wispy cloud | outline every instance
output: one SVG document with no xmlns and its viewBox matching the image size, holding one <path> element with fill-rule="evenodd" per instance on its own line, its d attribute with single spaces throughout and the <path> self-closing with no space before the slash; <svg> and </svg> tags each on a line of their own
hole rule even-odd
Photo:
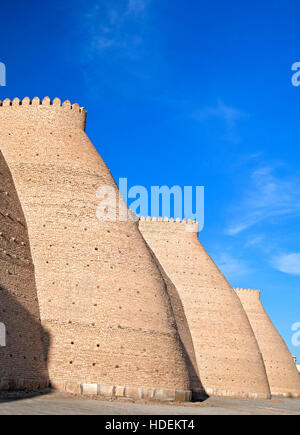
<svg viewBox="0 0 300 435">
<path fill-rule="evenodd" d="M 231 217 L 231 222 L 227 227 L 225 232 L 229 235 L 235 235 L 261 222 L 284 216 L 287 217 L 293 217 L 300 216 L 300 178 L 282 177 L 276 176 L 273 168 L 266 166 L 252 172 L 249 181 L 248 186 L 243 193 L 242 197 L 237 204 L 233 206 L 230 212 Z"/>
<path fill-rule="evenodd" d="M 232 161 L 232 167 L 236 170 L 242 167 L 245 167 L 245 165 L 249 166 L 250 165 L 257 164 L 258 161 L 262 159 L 263 155 L 263 151 L 259 151 L 252 153 L 248 153 L 242 154 L 244 153 L 240 152 L 238 157 L 237 158 L 233 163 Z"/>
<path fill-rule="evenodd" d="M 111 2 L 100 0 L 100 2 L 95 3 L 83 16 L 80 22 L 81 27 L 85 33 L 85 42 L 83 52 L 85 55 L 85 60 L 91 60 L 104 54 L 108 51 L 115 55 L 118 54 L 123 56 L 135 55 L 135 51 L 142 41 L 142 30 L 140 26 L 141 14 L 146 9 L 151 0 L 131 0 Z"/>
<path fill-rule="evenodd" d="M 235 108 L 229 106 L 220 101 L 218 103 L 215 107 L 207 107 L 203 109 L 197 110 L 191 114 L 191 117 L 197 120 L 201 121 L 213 118 L 217 119 L 221 121 L 225 124 L 226 134 L 226 139 L 235 142 L 239 142 L 239 136 L 237 131 L 237 127 L 238 121 L 247 116 L 246 114 L 239 110 Z"/>
<path fill-rule="evenodd" d="M 237 258 L 233 257 L 231 254 L 224 252 L 220 253 L 216 253 L 213 257 L 217 265 L 221 271 L 229 280 L 233 280 L 241 277 L 247 275 L 250 271 L 248 264 L 244 260 Z"/>
<path fill-rule="evenodd" d="M 154 32 L 149 19 L 149 9 L 151 5 L 151 0 L 116 0 L 112 2 L 105 0 L 95 0 L 87 3 L 85 12 L 77 13 L 77 31 L 80 42 L 75 49 L 81 65 L 81 72 L 84 78 L 87 89 L 91 91 L 91 96 L 101 93 L 114 95 L 118 94 L 132 98 L 132 96 L 141 94 L 140 90 L 148 89 L 146 85 L 154 78 L 158 76 L 160 59 L 159 45 L 156 38 L 158 32 Z"/>
<path fill-rule="evenodd" d="M 150 0 L 129 0 L 128 7 L 128 13 L 139 13 L 145 9 L 147 7 L 150 2 Z"/>
<path fill-rule="evenodd" d="M 273 258 L 271 264 L 274 268 L 282 272 L 293 275 L 300 275 L 300 253 L 292 253 L 290 254 L 284 254 Z"/>
<path fill-rule="evenodd" d="M 259 235 L 257 236 L 256 236 L 249 238 L 245 244 L 245 246 L 246 248 L 251 247 L 261 247 L 263 243 L 263 236 Z"/>
</svg>

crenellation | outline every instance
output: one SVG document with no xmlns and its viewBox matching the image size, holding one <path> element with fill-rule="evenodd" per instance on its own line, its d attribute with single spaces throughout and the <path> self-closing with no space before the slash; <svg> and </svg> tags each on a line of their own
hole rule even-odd
<svg viewBox="0 0 300 435">
<path fill-rule="evenodd" d="M 36 106 L 41 105 L 41 101 L 38 97 L 34 97 L 31 102 L 32 106 Z"/>
<path fill-rule="evenodd" d="M 151 216 L 145 217 L 143 216 L 139 218 L 139 221 L 144 222 L 154 222 L 165 223 L 165 222 L 177 224 L 179 223 L 184 224 L 191 224 L 198 225 L 198 223 L 197 222 L 190 219 L 186 220 L 185 218 L 182 219 L 178 218 L 174 219 L 172 216 L 171 218 L 165 217 L 149 217 Z"/>
<path fill-rule="evenodd" d="M 20 99 L 18 98 L 14 98 L 12 102 L 12 106 L 19 106 L 21 103 Z"/>
<path fill-rule="evenodd" d="M 12 103 L 10 99 L 6 98 L 3 102 L 2 105 L 3 107 L 10 106 L 11 106 Z"/>
<path fill-rule="evenodd" d="M 74 109 L 77 111 L 85 111 L 85 107 L 80 107 L 78 103 L 71 104 L 70 100 L 66 100 L 62 103 L 60 99 L 56 97 L 52 100 L 47 96 L 41 100 L 37 97 L 35 97 L 31 100 L 30 98 L 26 96 L 21 100 L 17 97 L 12 100 L 7 98 L 0 102 L 0 107 L 13 106 L 29 106 L 27 105 L 37 106 L 42 105 L 47 106 L 51 106 L 67 108 L 71 110 Z"/>
<path fill-rule="evenodd" d="M 34 97 L 32 100 L 28 97 L 24 97 L 22 101 L 17 97 L 12 100 L 6 98 L 2 101 L 0 101 L 0 107 L 15 107 L 22 106 L 20 107 L 33 106 L 48 106 L 61 107 L 65 109 L 75 110 L 76 112 L 85 113 L 86 111 L 84 107 L 80 107 L 78 103 L 71 104 L 71 103 L 68 99 L 62 103 L 60 99 L 56 97 L 52 100 L 48 97 L 44 97 L 42 101 L 38 97 Z"/>
<path fill-rule="evenodd" d="M 13 101 L 7 98 L 0 105 L 0 126 L 1 130 L 7 130 L 7 128 L 1 127 L 2 122 L 6 125 L 18 125 L 19 135 L 25 129 L 27 130 L 27 134 L 29 134 L 28 129 L 34 129 L 42 127 L 47 128 L 45 127 L 60 129 L 76 129 L 85 130 L 86 118 L 86 111 L 84 107 L 80 107 L 77 102 L 73 104 L 68 100 L 63 102 L 58 98 L 54 98 L 53 102 L 49 97 L 45 96 L 42 101 L 38 97 L 34 97 L 31 101 L 27 96 L 22 101 L 18 98 L 13 99 Z M 11 137 L 11 132 L 8 133 Z"/>
<path fill-rule="evenodd" d="M 25 97 L 24 99 L 23 97 L 22 104 L 23 106 L 27 106 L 31 104 L 31 101 L 29 97 Z"/>
<path fill-rule="evenodd" d="M 47 97 L 44 97 L 43 101 L 42 99 L 42 104 L 47 106 L 51 105 L 51 101 L 49 97 L 45 96 Z"/>
<path fill-rule="evenodd" d="M 55 106 L 59 106 L 57 107 L 61 106 L 61 100 L 60 99 L 56 97 L 55 99 L 54 97 L 53 104 Z"/>
<path fill-rule="evenodd" d="M 64 101 L 62 104 L 62 106 L 65 110 L 65 108 L 70 109 L 72 109 L 72 106 L 70 101 L 68 100 Z"/>
<path fill-rule="evenodd" d="M 73 105 L 72 103 L 71 109 L 75 111 L 78 111 L 79 112 L 82 108 L 81 109 L 78 103 L 74 103 Z"/>
<path fill-rule="evenodd" d="M 239 296 L 244 297 L 255 297 L 259 299 L 260 299 L 260 290 L 254 289 L 238 288 L 234 288 L 235 291 Z"/>
<path fill-rule="evenodd" d="M 143 231 L 166 232 L 183 232 L 188 233 L 192 235 L 197 235 L 199 230 L 198 222 L 190 220 L 191 219 L 186 220 L 186 219 L 162 217 L 140 217 L 139 222 L 140 227 L 142 227 Z"/>
</svg>

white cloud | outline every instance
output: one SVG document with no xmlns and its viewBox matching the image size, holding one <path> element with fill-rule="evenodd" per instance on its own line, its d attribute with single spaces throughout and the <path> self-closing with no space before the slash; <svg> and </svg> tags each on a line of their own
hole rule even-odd
<svg viewBox="0 0 300 435">
<path fill-rule="evenodd" d="M 232 221 L 227 227 L 225 232 L 229 235 L 235 235 L 263 221 L 270 220 L 274 218 L 285 217 L 293 217 L 300 216 L 300 179 L 288 177 L 279 177 L 274 175 L 274 170 L 270 167 L 263 167 L 254 171 L 249 178 L 249 186 L 243 193 L 242 197 L 237 204 L 232 207 L 230 214 L 232 217 Z"/>
<path fill-rule="evenodd" d="M 273 257 L 272 263 L 271 263 L 274 268 L 282 272 L 293 275 L 300 275 L 300 253 L 293 253 L 289 254 L 286 254 L 278 256 L 274 258 Z"/>
<path fill-rule="evenodd" d="M 144 10 L 148 5 L 150 1 L 151 0 L 129 0 L 128 7 L 128 12 L 131 13 L 138 13 Z"/>
<path fill-rule="evenodd" d="M 124 57 L 129 54 L 131 50 L 133 51 L 141 44 L 141 38 L 139 34 L 141 32 L 140 19 L 140 15 L 146 8 L 151 0 L 134 0 L 110 2 L 101 0 L 95 4 L 81 17 L 80 26 L 85 34 L 83 51 L 85 55 L 85 60 L 92 60 L 98 56 L 102 55 L 106 52 L 113 49 L 115 55 L 119 53 Z"/>
<path fill-rule="evenodd" d="M 217 107 L 208 107 L 194 112 L 191 117 L 197 120 L 203 120 L 211 118 L 215 118 L 220 120 L 225 123 L 226 131 L 226 138 L 231 141 L 236 142 L 239 140 L 237 129 L 237 125 L 238 121 L 246 116 L 244 113 L 237 109 L 229 106 L 225 104 L 221 101 L 218 101 Z"/>
<path fill-rule="evenodd" d="M 250 238 L 245 244 L 245 246 L 246 248 L 256 246 L 262 247 L 261 246 L 263 242 L 263 236 L 259 235 L 260 236 L 255 236 Z"/>
<path fill-rule="evenodd" d="M 250 270 L 246 262 L 238 258 L 234 258 L 231 254 L 223 252 L 224 253 L 216 254 L 213 257 L 217 265 L 221 271 L 229 280 L 233 280 L 240 277 L 249 274 Z"/>
</svg>

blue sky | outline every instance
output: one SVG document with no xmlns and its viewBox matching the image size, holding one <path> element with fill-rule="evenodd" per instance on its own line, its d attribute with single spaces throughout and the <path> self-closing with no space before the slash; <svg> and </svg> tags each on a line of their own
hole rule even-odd
<svg viewBox="0 0 300 435">
<path fill-rule="evenodd" d="M 292 63 L 300 61 L 299 40 L 299 2 L 293 0 L 261 2 L 178 0 L 131 0 L 91 1 L 71 0 L 44 2 L 15 0 L 1 5 L 1 42 L 0 60 L 7 65 L 7 87 L 0 87 L 0 98 L 57 96 L 85 106 L 88 112 L 87 133 L 105 160 L 115 178 L 127 177 L 129 186 L 136 185 L 205 185 L 205 226 L 199 238 L 234 287 L 261 288 L 264 305 L 292 352 L 300 361 L 300 347 L 292 347 L 292 325 L 300 319 L 300 233 L 299 228 L 300 206 L 300 88 L 291 85 Z"/>
</svg>

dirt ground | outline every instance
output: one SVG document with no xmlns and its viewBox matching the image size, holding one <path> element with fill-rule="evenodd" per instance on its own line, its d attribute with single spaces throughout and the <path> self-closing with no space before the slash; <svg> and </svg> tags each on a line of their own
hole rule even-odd
<svg viewBox="0 0 300 435">
<path fill-rule="evenodd" d="M 143 415 L 147 414 L 162 415 L 260 415 L 300 415 L 300 399 L 274 398 L 271 400 L 262 400 L 254 401 L 226 398 L 212 397 L 202 402 L 176 404 L 172 403 L 168 404 L 164 403 L 153 403 L 123 400 L 104 400 L 97 398 L 84 398 L 56 392 L 48 391 L 40 395 L 25 394 L 10 394 L 0 395 L 0 415 L 102 415 Z"/>
</svg>

